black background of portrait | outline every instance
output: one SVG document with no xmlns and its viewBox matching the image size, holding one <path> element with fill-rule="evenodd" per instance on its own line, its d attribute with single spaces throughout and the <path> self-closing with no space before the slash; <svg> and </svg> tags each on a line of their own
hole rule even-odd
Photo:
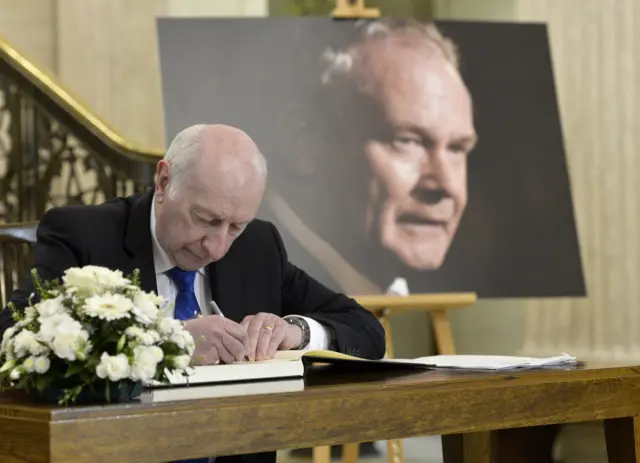
<svg viewBox="0 0 640 463">
<path fill-rule="evenodd" d="M 402 271 L 380 255 L 365 254 L 366 268 L 385 286 L 391 282 L 390 275 L 406 277 L 412 292 L 476 291 L 480 297 L 526 297 L 581 296 L 586 294 L 553 79 L 546 27 L 541 24 L 520 24 L 437 21 L 440 30 L 455 41 L 461 52 L 461 72 L 474 100 L 475 122 L 480 141 L 469 159 L 469 203 L 443 268 L 432 272 L 398 274 Z M 324 149 L 325 157 L 307 162 L 308 151 L 291 129 L 307 119 L 300 115 L 315 105 L 309 82 L 318 82 L 322 69 L 319 57 L 328 46 L 339 47 L 355 37 L 352 21 L 336 21 L 326 18 L 198 19 L 169 18 L 158 22 L 167 140 L 186 126 L 201 122 L 224 123 L 240 127 L 252 136 L 269 160 L 269 184 L 284 195 L 310 223 L 346 255 L 359 253 L 357 240 L 349 239 L 354 205 L 362 194 L 364 170 L 337 147 Z M 340 289 L 311 260 L 276 221 L 292 261 L 334 289 Z M 333 133 L 314 124 L 298 130 L 311 130 L 322 144 L 331 142 Z M 296 176 L 297 169 L 319 164 L 325 175 Z M 274 219 L 264 208 L 258 216 Z"/>
</svg>

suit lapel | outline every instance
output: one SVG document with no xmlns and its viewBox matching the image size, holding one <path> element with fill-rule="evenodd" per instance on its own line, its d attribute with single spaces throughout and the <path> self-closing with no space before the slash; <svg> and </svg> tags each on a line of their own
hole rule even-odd
<svg viewBox="0 0 640 463">
<path fill-rule="evenodd" d="M 153 198 L 153 192 L 149 191 L 140 196 L 133 204 L 129 216 L 125 238 L 125 247 L 131 256 L 131 260 L 125 273 L 129 274 L 136 269 L 140 270 L 141 287 L 144 291 L 157 293 L 157 287 L 153 257 L 152 239 L 150 229 L 150 224 L 151 202 Z"/>
<path fill-rule="evenodd" d="M 233 254 L 231 249 L 226 256 L 220 261 L 211 264 L 206 268 L 208 273 L 212 299 L 216 302 L 225 317 L 237 322 L 241 321 L 247 313 L 243 297 L 243 288 L 242 269 L 239 261 L 233 258 Z"/>
</svg>

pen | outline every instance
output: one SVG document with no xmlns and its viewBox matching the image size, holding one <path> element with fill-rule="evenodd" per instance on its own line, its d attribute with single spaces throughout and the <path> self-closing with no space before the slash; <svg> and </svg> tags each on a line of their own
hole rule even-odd
<svg viewBox="0 0 640 463">
<path fill-rule="evenodd" d="M 224 315 L 214 300 L 211 300 L 210 302 L 210 306 L 214 313 L 214 314 L 224 317 Z"/>
<path fill-rule="evenodd" d="M 224 318 L 224 315 L 214 300 L 211 300 L 210 302 L 210 306 L 214 313 L 215 314 L 220 316 Z M 250 361 L 250 360 L 247 354 L 245 357 L 245 361 Z"/>
</svg>

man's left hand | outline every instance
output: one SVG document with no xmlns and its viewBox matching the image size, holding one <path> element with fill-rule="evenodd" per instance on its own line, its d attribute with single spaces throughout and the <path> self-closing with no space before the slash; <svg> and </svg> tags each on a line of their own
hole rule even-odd
<svg viewBox="0 0 640 463">
<path fill-rule="evenodd" d="M 288 323 L 277 315 L 269 313 L 259 313 L 254 315 L 250 315 L 244 318 L 240 324 L 247 329 L 249 340 L 248 356 L 250 361 L 260 361 L 270 359 L 274 356 L 277 350 L 289 350 L 299 346 L 302 340 L 302 331 L 299 326 Z"/>
</svg>

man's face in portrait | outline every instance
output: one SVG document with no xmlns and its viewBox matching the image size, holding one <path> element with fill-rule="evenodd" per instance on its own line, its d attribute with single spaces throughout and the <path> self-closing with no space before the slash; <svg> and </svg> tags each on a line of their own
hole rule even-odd
<svg viewBox="0 0 640 463">
<path fill-rule="evenodd" d="M 467 156 L 476 143 L 471 97 L 455 66 L 423 38 L 408 36 L 390 37 L 372 40 L 358 47 L 358 72 L 360 89 L 373 103 L 373 113 L 365 116 L 371 120 L 363 149 L 370 168 L 364 230 L 383 248 L 395 254 L 406 265 L 416 270 L 426 270 L 440 268 L 459 225 L 467 203 Z"/>
</svg>

